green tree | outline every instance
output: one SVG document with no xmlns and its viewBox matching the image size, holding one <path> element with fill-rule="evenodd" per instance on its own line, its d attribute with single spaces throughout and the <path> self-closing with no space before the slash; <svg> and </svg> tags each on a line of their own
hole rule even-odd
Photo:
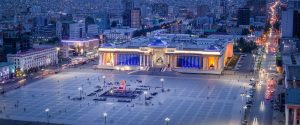
<svg viewBox="0 0 300 125">
<path fill-rule="evenodd" d="M 116 27 L 118 23 L 117 21 L 113 21 L 111 25 L 112 28 Z"/>
<path fill-rule="evenodd" d="M 89 16 L 87 17 L 86 17 L 85 21 L 87 25 L 91 24 L 95 24 L 94 18 Z"/>
<path fill-rule="evenodd" d="M 242 34 L 240 35 L 246 35 L 250 34 L 250 33 L 249 29 L 244 28 L 242 31 Z"/>
</svg>

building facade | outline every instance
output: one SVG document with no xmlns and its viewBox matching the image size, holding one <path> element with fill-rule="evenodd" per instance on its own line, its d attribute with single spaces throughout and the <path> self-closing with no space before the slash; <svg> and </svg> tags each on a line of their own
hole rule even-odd
<svg viewBox="0 0 300 125">
<path fill-rule="evenodd" d="M 218 40 L 214 39 L 201 39 L 198 41 L 204 41 L 197 44 L 198 48 L 188 48 L 194 45 L 186 45 L 182 44 L 177 47 L 175 42 L 174 46 L 160 39 L 157 39 L 145 46 L 140 47 L 136 46 L 119 47 L 109 44 L 103 44 L 99 49 L 99 68 L 104 68 L 119 69 L 125 67 L 124 71 L 125 70 L 131 70 L 139 68 L 147 69 L 152 68 L 160 68 L 174 70 L 178 72 L 198 73 L 202 73 L 221 74 L 222 71 L 229 58 L 233 57 L 233 45 L 231 41 L 227 41 L 220 46 L 220 44 L 216 44 Z M 185 39 L 186 41 L 191 43 L 196 42 Z M 205 42 L 207 40 L 210 42 Z M 183 41 L 184 39 L 179 40 Z"/>
<path fill-rule="evenodd" d="M 50 47 L 48 48 L 36 48 L 28 51 L 15 54 L 8 54 L 7 57 L 8 62 L 15 64 L 16 68 L 23 72 L 25 71 L 29 71 L 31 69 L 36 68 L 40 68 L 40 67 L 58 63 L 58 51 L 56 47 Z"/>
<path fill-rule="evenodd" d="M 0 64 L 0 82 L 2 82 L 8 79 L 10 79 L 14 77 L 15 77 L 15 65 L 11 63 L 3 62 L 1 63 Z"/>
<path fill-rule="evenodd" d="M 99 46 L 99 39 L 94 38 L 92 39 L 87 39 L 69 40 L 63 40 L 61 41 L 62 45 L 61 51 L 64 58 L 74 56 L 72 55 L 77 56 L 86 55 L 92 57 L 96 57 L 92 55 L 98 54 L 97 53 L 97 49 Z"/>
<path fill-rule="evenodd" d="M 7 54 L 16 54 L 18 52 L 23 52 L 28 50 L 32 48 L 32 42 L 30 40 L 30 35 L 28 34 L 22 33 L 16 30 L 6 30 L 4 31 L 3 32 L 3 48 L 4 56 L 6 57 Z"/>
<path fill-rule="evenodd" d="M 132 9 L 131 12 L 130 27 L 133 28 L 140 28 L 141 26 L 141 9 L 139 8 L 134 8 L 136 9 Z"/>
<path fill-rule="evenodd" d="M 286 71 L 285 78 L 285 82 L 284 80 L 286 90 L 285 91 L 285 125 L 299 125 L 300 119 L 300 113 L 299 115 L 300 109 L 300 96 L 299 98 L 300 90 L 300 66 L 298 65 L 286 65 L 285 68 L 285 73 Z"/>
<path fill-rule="evenodd" d="M 72 39 L 78 39 L 85 38 L 86 36 L 86 31 L 85 22 L 83 21 L 63 21 L 61 22 L 57 22 L 56 27 L 56 32 L 57 36 L 61 39 L 67 39 L 65 40 Z"/>
<path fill-rule="evenodd" d="M 243 25 L 250 25 L 250 9 L 248 8 L 239 8 L 238 11 L 238 20 L 237 24 L 238 26 Z"/>
<path fill-rule="evenodd" d="M 153 15 L 157 15 L 161 17 L 168 17 L 168 6 L 169 8 L 168 4 L 164 3 L 154 3 L 152 6 L 152 13 Z"/>
</svg>

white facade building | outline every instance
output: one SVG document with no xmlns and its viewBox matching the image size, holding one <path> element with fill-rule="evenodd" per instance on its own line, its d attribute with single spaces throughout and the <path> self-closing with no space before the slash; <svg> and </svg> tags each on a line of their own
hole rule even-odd
<svg viewBox="0 0 300 125">
<path fill-rule="evenodd" d="M 42 66 L 46 66 L 52 64 L 57 64 L 58 62 L 58 52 L 57 48 L 53 47 L 49 48 L 35 48 L 35 49 L 20 53 L 14 54 L 8 54 L 7 57 L 8 62 L 14 63 L 16 67 L 17 68 L 18 68 L 22 71 L 27 71 L 33 68 L 38 68 Z"/>
<path fill-rule="evenodd" d="M 125 28 L 121 29 L 113 29 L 105 30 L 103 34 L 105 36 L 106 40 L 111 41 L 118 41 L 120 42 L 130 40 L 132 39 L 134 32 L 138 29 L 134 28 Z"/>
<path fill-rule="evenodd" d="M 81 21 L 80 21 L 76 23 L 71 23 L 70 26 L 70 35 L 69 39 L 76 39 L 85 38 L 86 36 L 85 27 L 85 23 Z"/>
<path fill-rule="evenodd" d="M 90 36 L 94 36 L 99 35 L 99 26 L 96 24 L 90 24 L 89 26 L 88 24 L 87 31 L 87 35 Z"/>
</svg>

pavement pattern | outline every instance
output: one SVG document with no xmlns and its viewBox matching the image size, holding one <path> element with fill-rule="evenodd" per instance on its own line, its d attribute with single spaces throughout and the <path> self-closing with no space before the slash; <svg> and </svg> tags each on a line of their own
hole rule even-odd
<svg viewBox="0 0 300 125">
<path fill-rule="evenodd" d="M 179 77 L 157 76 L 116 74 L 90 72 L 68 71 L 45 78 L 23 87 L 9 92 L 4 95 L 0 96 L 0 118 L 29 121 L 47 122 L 61 124 L 73 124 L 104 125 L 104 120 L 103 113 L 107 112 L 107 125 L 159 125 L 166 124 L 165 119 L 166 117 L 170 118 L 170 124 L 175 125 L 236 125 L 240 124 L 243 103 L 245 103 L 240 95 L 248 86 L 247 80 L 240 80 L 212 77 L 208 79 L 204 77 Z M 149 105 L 144 105 L 144 95 L 142 95 L 130 103 L 117 102 L 116 99 L 110 99 L 104 102 L 94 102 L 92 97 L 84 96 L 96 90 L 95 85 L 103 85 L 102 75 L 106 76 L 106 82 L 115 81 L 126 80 L 129 87 L 134 87 L 142 84 L 154 87 L 148 91 L 160 93 L 151 100 Z M 76 101 L 68 99 L 68 96 L 73 97 L 79 97 L 80 93 L 77 88 L 82 86 L 84 100 Z M 164 88 L 171 91 L 161 93 L 159 89 L 153 89 L 161 86 L 160 78 L 164 78 Z M 136 79 L 144 81 L 140 83 L 135 82 Z M 49 107 L 48 115 L 44 110 Z"/>
</svg>

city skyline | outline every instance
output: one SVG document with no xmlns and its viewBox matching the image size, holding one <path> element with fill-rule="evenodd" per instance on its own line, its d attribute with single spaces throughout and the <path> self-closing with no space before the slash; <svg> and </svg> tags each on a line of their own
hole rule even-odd
<svg viewBox="0 0 300 125">
<path fill-rule="evenodd" d="M 8 125 L 13 124 L 35 124 L 39 125 L 50 124 L 127 125 L 224 125 L 298 125 L 300 120 L 299 113 L 300 99 L 299 79 L 300 55 L 299 57 L 300 39 L 300 0 L 294 0 L 151 0 L 0 0 L 0 124 Z"/>
</svg>

